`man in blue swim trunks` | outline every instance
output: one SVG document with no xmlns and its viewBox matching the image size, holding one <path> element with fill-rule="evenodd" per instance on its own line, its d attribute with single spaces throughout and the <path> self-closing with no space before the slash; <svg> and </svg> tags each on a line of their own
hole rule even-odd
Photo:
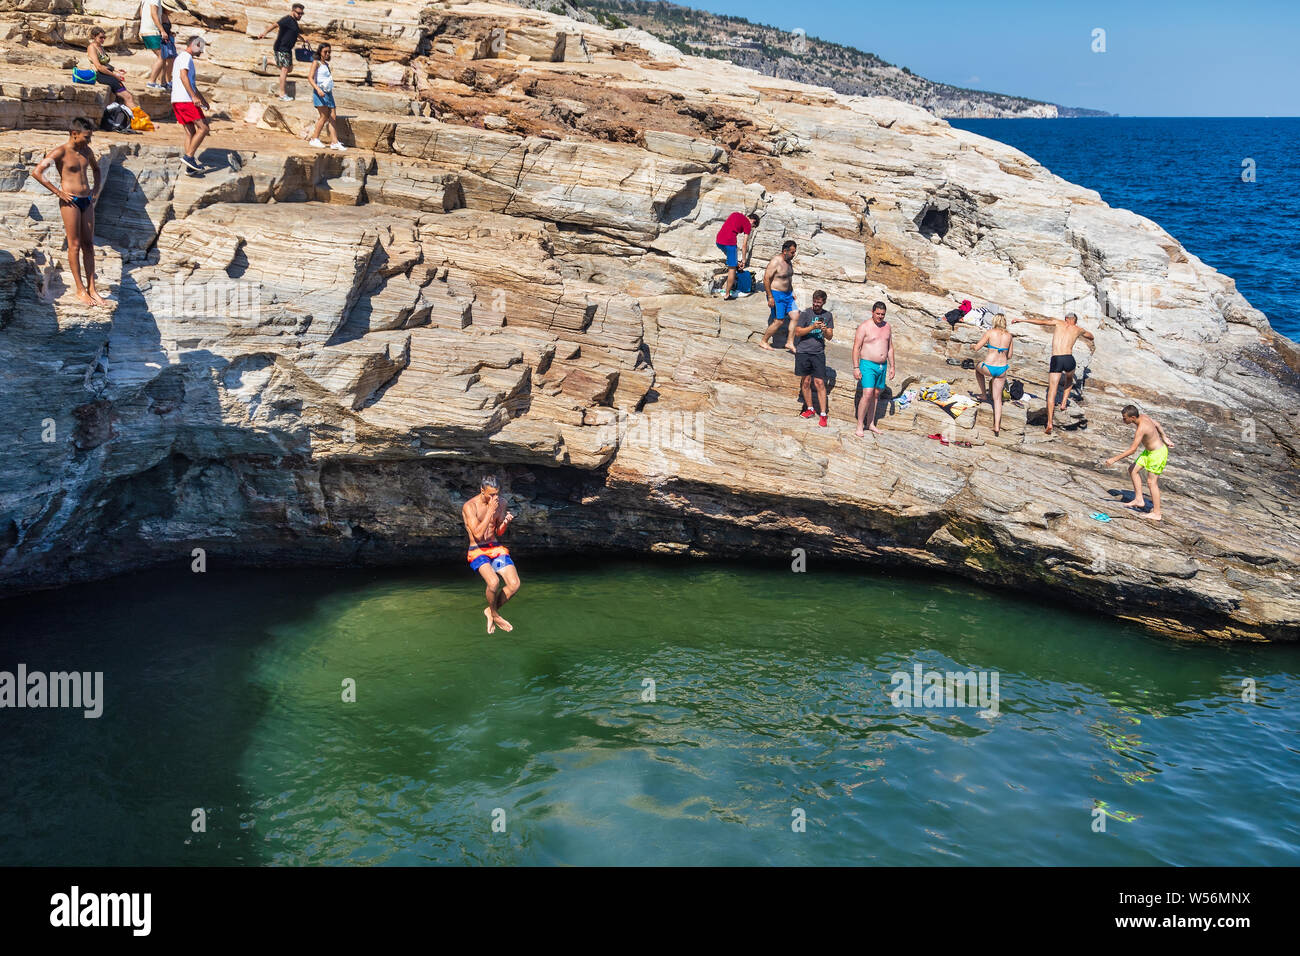
<svg viewBox="0 0 1300 956">
<path fill-rule="evenodd" d="M 871 319 L 860 324 L 855 335 L 853 349 L 854 375 L 861 383 L 862 392 L 857 411 L 857 437 L 865 437 L 864 428 L 876 434 L 883 434 L 875 423 L 878 398 L 885 388 L 887 379 L 892 380 L 895 372 L 895 361 L 891 326 L 886 320 L 886 307 L 884 302 L 876 301 L 873 306 Z"/>
<path fill-rule="evenodd" d="M 77 298 L 84 304 L 93 306 L 109 304 L 96 290 L 94 244 L 95 206 L 103 186 L 98 163 L 89 145 L 95 126 L 88 120 L 78 116 L 72 120 L 68 140 L 48 152 L 32 173 L 36 181 L 58 197 L 61 216 L 66 230 L 68 265 L 74 281 Z M 44 175 L 52 166 L 59 172 L 60 184 L 55 188 Z M 80 273 L 84 264 L 85 284 Z M 91 173 L 94 179 L 93 188 L 90 181 Z"/>
<path fill-rule="evenodd" d="M 759 345 L 766 350 L 775 350 L 770 343 L 771 337 L 799 311 L 793 292 L 793 270 L 792 263 L 797 251 L 797 244 L 792 240 L 787 240 L 783 244 L 780 252 L 769 261 L 764 272 L 764 288 L 770 309 L 769 324 Z M 787 336 L 786 350 L 795 352 L 794 344 Z"/>
<path fill-rule="evenodd" d="M 513 513 L 507 512 L 500 498 L 497 478 L 486 474 L 481 480 L 479 493 L 467 501 L 462 509 L 462 515 L 469 538 L 468 561 L 472 570 L 477 571 L 485 581 L 487 606 L 483 612 L 487 621 L 486 632 L 492 635 L 498 626 L 505 631 L 513 631 L 512 625 L 499 614 L 500 608 L 518 591 L 520 584 L 518 574 L 507 548 L 500 544 L 498 539 L 507 529 L 514 518 Z"/>
</svg>

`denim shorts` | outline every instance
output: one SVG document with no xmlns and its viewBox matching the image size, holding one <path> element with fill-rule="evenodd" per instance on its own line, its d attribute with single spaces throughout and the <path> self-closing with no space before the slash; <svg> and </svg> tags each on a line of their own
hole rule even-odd
<svg viewBox="0 0 1300 956">
<path fill-rule="evenodd" d="M 313 105 L 316 107 L 326 107 L 332 109 L 336 108 L 334 97 L 332 91 L 322 96 L 313 89 Z"/>
</svg>

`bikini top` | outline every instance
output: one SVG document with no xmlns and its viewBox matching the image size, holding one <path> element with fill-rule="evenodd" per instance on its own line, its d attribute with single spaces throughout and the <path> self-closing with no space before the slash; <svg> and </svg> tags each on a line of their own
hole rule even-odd
<svg viewBox="0 0 1300 956">
<path fill-rule="evenodd" d="M 103 51 L 98 54 L 98 62 L 102 65 L 109 65 L 111 61 L 111 56 Z"/>
<path fill-rule="evenodd" d="M 1005 353 L 1009 350 L 1009 346 L 1007 347 L 1003 347 L 995 346 L 990 343 L 985 346 L 990 350 L 997 351 Z"/>
</svg>

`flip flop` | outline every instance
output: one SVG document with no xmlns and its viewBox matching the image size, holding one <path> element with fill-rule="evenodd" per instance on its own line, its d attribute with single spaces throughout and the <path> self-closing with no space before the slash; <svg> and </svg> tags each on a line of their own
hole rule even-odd
<svg viewBox="0 0 1300 956">
<path fill-rule="evenodd" d="M 972 443 L 968 441 L 964 440 L 957 440 L 951 443 L 958 447 L 970 448 L 973 447 Z"/>
<path fill-rule="evenodd" d="M 942 445 L 947 446 L 950 444 L 942 435 L 936 433 L 927 436 L 928 439 L 935 440 L 939 441 Z"/>
<path fill-rule="evenodd" d="M 1093 519 L 1105 523 L 1109 522 L 1113 519 L 1109 515 L 1101 512 L 1094 512 L 1089 516 Z"/>
</svg>

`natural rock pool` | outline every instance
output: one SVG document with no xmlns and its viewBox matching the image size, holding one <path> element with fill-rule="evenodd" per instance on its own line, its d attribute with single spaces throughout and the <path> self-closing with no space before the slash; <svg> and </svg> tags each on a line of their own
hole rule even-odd
<svg viewBox="0 0 1300 956">
<path fill-rule="evenodd" d="M 521 560 L 524 590 L 505 610 L 516 631 L 485 637 L 478 580 L 464 571 L 157 571 L 5 601 L 0 671 L 103 671 L 103 715 L 93 720 L 72 709 L 0 709 L 0 864 L 1188 864 L 1298 865 L 1300 857 L 1300 647 L 1179 644 L 1124 625 L 943 581 L 688 563 L 531 564 Z M 972 671 L 997 680 L 996 716 L 980 716 L 973 707 L 893 706 L 891 676 Z M 195 808 L 204 808 L 206 832 L 194 832 Z M 346 680 L 355 681 L 355 702 L 343 702 Z"/>
</svg>

